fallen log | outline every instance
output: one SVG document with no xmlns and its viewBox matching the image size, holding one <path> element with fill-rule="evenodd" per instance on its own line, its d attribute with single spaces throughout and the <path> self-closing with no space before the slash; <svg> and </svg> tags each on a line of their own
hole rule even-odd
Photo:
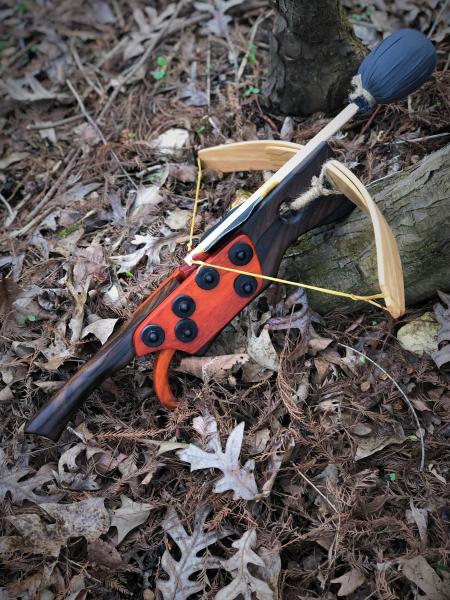
<svg viewBox="0 0 450 600">
<path fill-rule="evenodd" d="M 436 289 L 450 291 L 450 144 L 429 155 L 403 172 L 394 174 L 367 187 L 391 227 L 398 242 L 404 272 L 406 304 L 410 306 L 428 300 L 436 295 Z M 293 280 L 323 287 L 364 295 L 379 292 L 374 239 L 370 219 L 357 209 L 344 222 L 322 228 L 301 237 L 296 245 L 292 246 L 282 264 L 282 276 Z M 355 307 L 354 302 L 315 292 L 307 292 L 311 306 L 322 313 L 337 308 Z"/>
</svg>

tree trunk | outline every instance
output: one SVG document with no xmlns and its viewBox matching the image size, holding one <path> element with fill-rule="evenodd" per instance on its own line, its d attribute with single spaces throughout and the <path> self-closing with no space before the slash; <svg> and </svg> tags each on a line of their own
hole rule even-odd
<svg viewBox="0 0 450 600">
<path fill-rule="evenodd" d="M 436 295 L 436 289 L 450 291 L 450 144 L 427 156 L 409 169 L 368 186 L 369 191 L 391 227 L 398 243 L 403 266 L 407 305 L 412 305 L 429 299 Z M 322 228 L 301 237 L 295 247 L 292 247 L 283 263 L 282 274 L 290 279 L 323 287 L 365 295 L 379 291 L 373 230 L 370 219 L 356 208 L 348 219 L 339 224 Z M 324 294 L 311 292 L 308 296 L 312 306 L 321 312 L 355 303 Z"/>
<path fill-rule="evenodd" d="M 270 74 L 265 86 L 265 92 L 273 106 L 286 114 L 306 116 L 318 112 L 332 113 L 343 105 L 350 89 L 350 82 L 365 54 L 364 47 L 354 34 L 351 26 L 338 0 L 270 0 L 272 5 L 276 10 L 275 22 L 270 41 L 271 59 Z"/>
</svg>

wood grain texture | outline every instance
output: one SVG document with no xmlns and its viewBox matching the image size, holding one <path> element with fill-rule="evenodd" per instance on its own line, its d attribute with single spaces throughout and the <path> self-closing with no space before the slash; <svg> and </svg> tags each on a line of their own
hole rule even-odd
<svg viewBox="0 0 450 600">
<path fill-rule="evenodd" d="M 77 371 L 61 389 L 38 413 L 25 428 L 25 433 L 41 435 L 54 440 L 58 439 L 72 415 L 86 399 L 94 389 L 106 379 L 129 363 L 136 356 L 133 344 L 133 335 L 136 327 L 144 318 L 162 302 L 165 297 L 178 287 L 179 283 L 176 278 L 169 278 L 152 294 L 142 303 L 127 322 L 122 327 L 82 368 Z"/>
</svg>

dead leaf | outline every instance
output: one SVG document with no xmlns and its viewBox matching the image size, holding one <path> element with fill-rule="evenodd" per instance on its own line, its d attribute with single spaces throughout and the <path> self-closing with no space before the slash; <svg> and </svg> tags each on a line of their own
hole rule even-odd
<svg viewBox="0 0 450 600">
<path fill-rule="evenodd" d="M 61 549 L 71 537 L 85 537 L 88 542 L 98 539 L 102 534 L 107 532 L 110 526 L 110 518 L 108 512 L 104 506 L 104 498 L 92 498 L 78 502 L 64 505 L 55 503 L 49 503 L 45 505 L 45 511 L 54 523 L 47 523 L 37 514 L 24 514 L 8 517 L 9 522 L 17 529 L 20 535 L 0 538 L 0 553 L 11 553 L 17 550 L 23 550 L 24 546 L 30 554 L 36 554 L 49 555 L 57 558 Z"/>
<path fill-rule="evenodd" d="M 420 509 L 415 506 L 413 501 L 411 497 L 410 504 L 411 510 L 407 510 L 405 514 L 407 519 L 408 523 L 415 523 L 418 529 L 419 534 L 420 538 L 424 545 L 428 544 L 427 543 L 427 539 L 428 515 L 429 509 L 426 508 Z"/>
<path fill-rule="evenodd" d="M 152 505 L 144 503 L 138 503 L 123 495 L 121 495 L 121 507 L 117 509 L 110 511 L 111 515 L 111 525 L 117 528 L 118 539 L 117 540 L 117 544 L 121 543 L 128 533 L 146 521 L 152 508 Z"/>
<path fill-rule="evenodd" d="M 34 490 L 40 489 L 44 484 L 55 479 L 50 469 L 42 468 L 34 475 L 25 480 L 25 477 L 32 471 L 31 467 L 18 465 L 8 468 L 6 457 L 4 451 L 0 448 L 0 501 L 4 501 L 7 494 L 10 494 L 12 502 L 20 505 L 26 500 L 38 504 L 48 503 L 56 500 L 54 496 L 46 496 L 34 494 Z"/>
<path fill-rule="evenodd" d="M 265 569 L 265 564 L 261 557 L 256 554 L 252 549 L 256 544 L 256 530 L 252 529 L 245 532 L 239 540 L 234 541 L 232 546 L 238 550 L 231 558 L 221 561 L 221 566 L 231 574 L 233 578 L 232 582 L 220 590 L 215 597 L 215 600 L 233 600 L 241 595 L 245 598 L 250 599 L 254 593 L 258 600 L 273 600 L 274 596 L 272 590 L 266 582 L 252 574 L 249 570 L 248 564 L 256 565 L 261 568 Z"/>
<path fill-rule="evenodd" d="M 239 462 L 239 457 L 242 444 L 245 424 L 242 422 L 234 428 L 230 434 L 223 453 L 215 419 L 210 414 L 205 417 L 198 417 L 194 419 L 194 426 L 197 431 L 208 430 L 208 437 L 207 448 L 212 452 L 207 452 L 192 444 L 177 453 L 180 459 L 190 464 L 191 472 L 202 469 L 218 469 L 222 471 L 223 477 L 217 481 L 214 487 L 214 493 L 221 493 L 229 490 L 233 491 L 233 499 L 240 499 L 251 500 L 257 497 L 258 493 L 253 473 L 254 467 L 254 461 L 249 459 L 242 468 Z"/>
<path fill-rule="evenodd" d="M 231 16 L 224 14 L 234 7 L 242 4 L 243 0 L 219 0 L 213 4 L 209 4 L 206 2 L 194 2 L 194 6 L 198 11 L 209 12 L 211 15 L 211 19 L 207 21 L 203 30 L 207 33 L 211 33 L 217 36 L 226 37 L 228 32 L 228 26 L 232 20 Z"/>
<path fill-rule="evenodd" d="M 434 305 L 434 311 L 436 318 L 440 324 L 440 328 L 437 334 L 437 340 L 438 344 L 445 342 L 450 342 L 450 294 L 447 294 L 439 290 L 438 293 L 443 303 Z M 432 358 L 438 367 L 439 369 L 450 361 L 450 343 L 445 345 L 440 349 L 431 354 Z M 445 308 L 444 304 L 447 305 Z"/>
<path fill-rule="evenodd" d="M 272 444 L 270 451 L 267 469 L 267 475 L 269 476 L 262 489 L 262 495 L 266 497 L 270 495 L 272 489 L 277 475 L 281 467 L 282 463 L 287 461 L 291 455 L 295 445 L 295 441 L 290 430 L 283 430 L 278 432 Z"/>
<path fill-rule="evenodd" d="M 88 325 L 82 330 L 81 337 L 82 338 L 86 337 L 88 334 L 92 334 L 99 339 L 103 346 L 112 334 L 115 326 L 118 320 L 117 318 L 106 318 L 104 319 L 99 319 Z"/>
<path fill-rule="evenodd" d="M 254 331 L 250 332 L 249 333 L 247 348 L 248 355 L 256 362 L 264 368 L 277 372 L 279 369 L 280 364 L 278 355 L 274 347 L 267 328 L 263 328 L 259 336 L 255 335 Z"/>
<path fill-rule="evenodd" d="M 68 99 L 68 95 L 51 92 L 42 86 L 42 85 L 36 78 L 31 75 L 28 75 L 21 79 L 7 79 L 4 81 L 0 81 L 0 87 L 4 89 L 11 98 L 20 102 L 34 102 L 44 100 L 53 100 L 55 99 L 63 101 Z"/>
<path fill-rule="evenodd" d="M 99 539 L 97 539 L 88 543 L 87 549 L 89 561 L 93 562 L 99 565 L 114 569 L 118 567 L 122 564 L 122 559 L 120 554 L 112 544 Z"/>
<path fill-rule="evenodd" d="M 192 211 L 184 210 L 177 208 L 173 210 L 168 212 L 167 217 L 165 217 L 165 221 L 167 226 L 171 229 L 177 231 L 185 229 L 187 225 L 190 221 L 192 217 Z"/>
<path fill-rule="evenodd" d="M 9 166 L 13 164 L 21 161 L 29 156 L 29 152 L 14 152 L 2 159 L 0 159 L 0 170 L 4 170 L 8 168 Z"/>
<path fill-rule="evenodd" d="M 271 548 L 259 547 L 258 554 L 264 563 L 264 567 L 258 567 L 257 571 L 261 579 L 269 584 L 274 594 L 274 600 L 278 600 L 279 596 L 278 591 L 278 582 L 281 569 L 281 565 L 280 548 Z"/>
<path fill-rule="evenodd" d="M 380 451 L 390 444 L 401 444 L 407 439 L 400 424 L 396 424 L 392 429 L 387 429 L 376 432 L 369 436 L 358 438 L 358 444 L 355 455 L 355 461 L 360 460 Z"/>
<path fill-rule="evenodd" d="M 161 566 L 170 578 L 166 580 L 157 579 L 156 586 L 165 600 L 187 600 L 192 595 L 202 591 L 204 586 L 203 582 L 191 578 L 195 573 L 204 572 L 208 569 L 220 567 L 220 559 L 207 552 L 199 555 L 201 551 L 206 549 L 231 533 L 225 529 L 220 532 L 210 531 L 205 531 L 205 521 L 210 511 L 208 507 L 201 508 L 196 514 L 193 529 L 191 535 L 187 532 L 180 521 L 174 508 L 169 506 L 163 523 L 163 527 L 165 531 L 177 545 L 181 556 L 177 561 L 166 548 L 161 560 Z"/>
<path fill-rule="evenodd" d="M 365 577 L 358 568 L 354 568 L 348 572 L 337 578 L 331 580 L 331 583 L 336 583 L 341 585 L 337 593 L 338 597 L 348 596 L 361 586 L 365 581 Z"/>
<path fill-rule="evenodd" d="M 152 147 L 156 149 L 160 154 L 167 155 L 171 155 L 179 153 L 182 148 L 189 142 L 189 133 L 186 129 L 176 128 L 172 128 L 161 134 L 152 143 Z"/>
<path fill-rule="evenodd" d="M 176 370 L 181 372 L 190 374 L 201 379 L 205 382 L 212 380 L 219 382 L 229 382 L 230 377 L 234 375 L 238 369 L 249 361 L 249 356 L 246 354 L 230 354 L 232 355 L 197 357 L 187 357 L 182 359 Z"/>
<path fill-rule="evenodd" d="M 448 600 L 450 597 L 448 586 L 446 590 L 443 582 L 424 557 L 420 555 L 410 559 L 401 558 L 399 562 L 405 577 L 422 591 L 426 594 L 426 600 Z"/>
<path fill-rule="evenodd" d="M 118 273 L 132 272 L 135 267 L 139 264 L 144 257 L 147 257 L 147 264 L 146 269 L 151 272 L 153 266 L 159 265 L 161 261 L 160 256 L 161 253 L 166 247 L 169 252 L 174 252 L 176 245 L 176 234 L 172 233 L 165 237 L 155 237 L 151 235 L 136 235 L 131 243 L 137 246 L 143 246 L 138 251 L 125 255 L 112 256 L 111 260 L 118 265 Z"/>
<path fill-rule="evenodd" d="M 160 185 L 145 186 L 141 185 L 138 189 L 136 195 L 130 214 L 130 218 L 136 221 L 140 218 L 147 215 L 152 209 L 156 207 L 162 202 L 163 198 L 160 192 Z"/>
</svg>

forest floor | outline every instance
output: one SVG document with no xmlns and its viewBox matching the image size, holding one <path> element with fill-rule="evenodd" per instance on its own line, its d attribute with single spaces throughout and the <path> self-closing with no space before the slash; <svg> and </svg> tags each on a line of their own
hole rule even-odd
<svg viewBox="0 0 450 600">
<path fill-rule="evenodd" d="M 0 9 L 3 31 L 0 43 L 0 223 L 0 310 L 1 314 L 0 405 L 1 599 L 168 598 L 233 598 L 334 599 L 449 599 L 449 489 L 450 387 L 445 365 L 439 370 L 430 356 L 404 351 L 395 336 L 399 327 L 432 310 L 438 298 L 410 310 L 397 323 L 375 308 L 325 315 L 309 341 L 306 330 L 271 331 L 267 320 L 293 304 L 282 287 L 273 288 L 235 319 L 210 348 L 207 358 L 183 362 L 170 375 L 180 401 L 179 409 L 169 413 L 157 402 L 151 379 L 153 357 L 134 361 L 96 389 L 57 442 L 24 436 L 24 423 L 101 345 L 113 331 L 178 265 L 185 255 L 196 184 L 196 151 L 224 142 L 272 138 L 304 143 L 328 121 L 323 115 L 294 120 L 272 112 L 264 102 L 263 87 L 269 66 L 268 35 L 273 17 L 265 0 L 167 3 L 121 0 L 81 2 L 24 1 Z M 446 2 L 379 1 L 346 4 L 358 34 L 370 46 L 398 25 L 417 27 L 435 41 L 440 59 L 433 79 L 407 101 L 355 118 L 332 143 L 335 153 L 366 183 L 409 166 L 449 142 L 449 40 Z M 197 236 L 224 214 L 237 197 L 254 190 L 262 181 L 262 174 L 205 175 L 199 212 L 194 228 Z M 449 327 L 450 313 L 443 305 L 436 307 L 443 327 Z M 421 471 L 421 435 L 424 439 L 425 463 Z M 367 358 L 339 344 L 359 348 Z"/>
</svg>

